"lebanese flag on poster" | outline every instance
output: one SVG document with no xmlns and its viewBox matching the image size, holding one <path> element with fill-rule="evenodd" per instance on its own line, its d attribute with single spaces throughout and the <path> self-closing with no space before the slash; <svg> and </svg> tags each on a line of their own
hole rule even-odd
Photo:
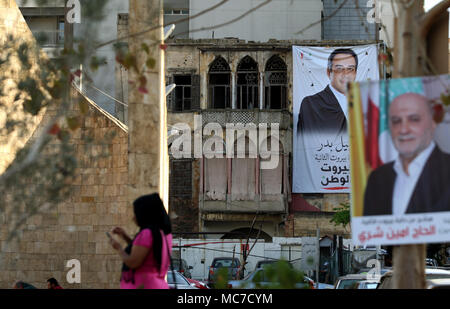
<svg viewBox="0 0 450 309">
<path fill-rule="evenodd" d="M 376 83 L 369 83 L 368 87 L 367 102 L 366 128 L 365 141 L 366 162 L 371 170 L 373 170 L 386 163 L 394 160 L 397 154 L 392 141 L 389 130 L 388 114 L 389 104 L 388 100 L 386 99 L 385 86 L 384 82 Z"/>
<path fill-rule="evenodd" d="M 349 106 L 349 134 L 351 147 L 350 148 L 352 193 L 351 197 L 353 208 L 352 212 L 353 216 L 362 216 L 363 197 L 368 177 L 371 171 L 383 164 L 394 160 L 396 153 L 390 135 L 388 121 L 388 105 L 385 93 L 384 82 L 378 82 L 357 83 L 351 84 L 349 94 L 351 98 L 352 102 Z"/>
</svg>

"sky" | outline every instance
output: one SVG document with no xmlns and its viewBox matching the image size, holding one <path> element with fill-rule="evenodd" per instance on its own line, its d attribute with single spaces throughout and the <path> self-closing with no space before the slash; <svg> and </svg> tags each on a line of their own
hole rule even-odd
<svg viewBox="0 0 450 309">
<path fill-rule="evenodd" d="M 425 0 L 424 3 L 424 7 L 426 12 L 427 11 L 433 7 L 434 6 L 442 0 Z"/>
</svg>

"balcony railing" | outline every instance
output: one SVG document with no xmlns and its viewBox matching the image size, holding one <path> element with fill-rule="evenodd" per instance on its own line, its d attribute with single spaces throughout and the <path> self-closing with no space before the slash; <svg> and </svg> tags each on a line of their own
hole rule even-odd
<svg viewBox="0 0 450 309">
<path fill-rule="evenodd" d="M 251 110 L 229 110 L 231 109 L 221 110 L 208 109 L 201 112 L 203 125 L 213 122 L 218 123 L 222 126 L 225 127 L 227 123 L 242 123 L 244 124 L 253 123 L 257 125 L 261 123 L 267 123 L 269 128 L 271 123 L 278 123 L 281 130 L 289 130 L 291 121 L 291 116 L 288 111 L 282 110 L 284 111 L 258 110 L 257 109 Z"/>
<path fill-rule="evenodd" d="M 36 31 L 32 31 L 32 32 L 38 43 L 41 47 L 60 47 L 64 45 L 64 30 L 34 30 Z"/>
</svg>

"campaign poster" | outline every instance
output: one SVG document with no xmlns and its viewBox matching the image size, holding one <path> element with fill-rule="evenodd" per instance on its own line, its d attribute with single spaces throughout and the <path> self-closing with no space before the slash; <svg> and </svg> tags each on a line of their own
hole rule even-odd
<svg viewBox="0 0 450 309">
<path fill-rule="evenodd" d="M 354 83 L 349 88 L 349 130 L 351 150 L 351 178 L 352 182 L 351 205 L 351 221 L 352 237 L 355 244 L 360 246 L 375 245 L 394 245 L 450 242 L 450 74 L 439 76 L 421 77 Z"/>
<path fill-rule="evenodd" d="M 348 110 L 346 94 L 348 83 L 357 81 L 378 80 L 379 76 L 377 45 L 366 45 L 346 47 L 325 47 L 293 46 L 293 116 L 294 120 L 293 137 L 293 193 L 350 193 L 350 151 L 347 127 L 348 119 Z"/>
</svg>

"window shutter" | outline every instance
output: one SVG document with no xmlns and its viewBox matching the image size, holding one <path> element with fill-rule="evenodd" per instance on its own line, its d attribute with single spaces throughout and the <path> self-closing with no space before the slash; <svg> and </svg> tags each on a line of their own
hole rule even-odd
<svg viewBox="0 0 450 309">
<path fill-rule="evenodd" d="M 194 110 L 200 110 L 200 75 L 198 75 L 194 74 L 193 76 L 192 74 L 191 91 L 191 109 Z"/>
</svg>

